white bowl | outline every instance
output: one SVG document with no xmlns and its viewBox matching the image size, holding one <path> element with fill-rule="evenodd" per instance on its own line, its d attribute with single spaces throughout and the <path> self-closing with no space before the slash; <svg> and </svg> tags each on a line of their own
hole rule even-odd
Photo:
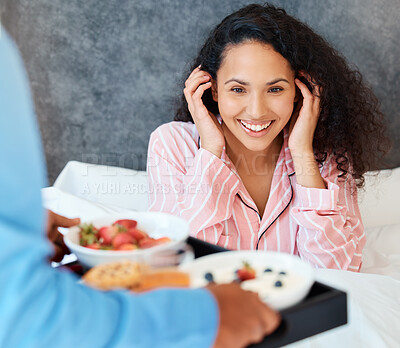
<svg viewBox="0 0 400 348">
<path fill-rule="evenodd" d="M 191 286 L 196 288 L 205 286 L 209 283 L 204 277 L 206 273 L 210 272 L 214 275 L 215 283 L 227 283 L 231 282 L 236 278 L 235 271 L 243 266 L 243 261 L 247 261 L 256 271 L 258 279 L 245 281 L 241 283 L 242 288 L 259 293 L 261 299 L 271 307 L 277 310 L 281 310 L 295 304 L 304 298 L 308 293 L 314 281 L 314 271 L 311 266 L 296 256 L 284 253 L 257 251 L 230 251 L 213 254 L 199 258 L 192 262 L 181 266 L 181 269 L 189 273 L 191 277 Z M 278 279 L 283 283 L 283 287 L 274 287 L 273 285 Z M 263 272 L 267 268 L 271 268 L 273 272 Z M 279 271 L 285 271 L 287 275 L 279 275 Z"/>
<path fill-rule="evenodd" d="M 64 237 L 65 243 L 68 247 L 77 257 L 82 264 L 91 267 L 101 264 L 125 260 L 129 260 L 139 262 L 148 262 L 154 254 L 167 250 L 179 249 L 183 245 L 189 234 L 189 226 L 187 222 L 180 218 L 165 213 L 153 212 L 128 212 L 130 213 L 112 214 L 100 217 L 83 223 L 91 223 L 97 228 L 109 225 L 120 219 L 132 219 L 138 222 L 138 228 L 145 232 L 152 238 L 169 237 L 172 241 L 167 243 L 158 245 L 147 249 L 141 249 L 124 251 L 106 250 L 95 250 L 79 245 L 79 227 L 77 226 L 70 228 Z"/>
</svg>

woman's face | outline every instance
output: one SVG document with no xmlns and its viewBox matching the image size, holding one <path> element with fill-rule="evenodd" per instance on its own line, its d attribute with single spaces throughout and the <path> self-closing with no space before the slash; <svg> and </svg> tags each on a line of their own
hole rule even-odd
<svg viewBox="0 0 400 348">
<path fill-rule="evenodd" d="M 224 125 L 224 132 L 228 145 L 241 144 L 249 150 L 258 152 L 266 150 L 278 136 L 289 120 L 292 115 L 296 93 L 296 89 L 294 80 L 295 74 L 287 60 L 269 45 L 256 42 L 247 42 L 230 47 L 227 52 L 217 73 L 217 81 L 213 88 L 213 99 L 218 102 L 219 109 Z"/>
</svg>

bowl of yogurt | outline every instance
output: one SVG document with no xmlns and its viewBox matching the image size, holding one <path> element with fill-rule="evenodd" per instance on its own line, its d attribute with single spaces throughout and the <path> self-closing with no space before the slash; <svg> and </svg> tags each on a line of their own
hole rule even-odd
<svg viewBox="0 0 400 348">
<path fill-rule="evenodd" d="M 294 305 L 299 302 L 307 296 L 314 281 L 314 270 L 310 265 L 296 256 L 284 253 L 259 251 L 231 251 L 204 256 L 196 260 L 189 264 L 182 265 L 183 270 L 189 273 L 191 277 L 191 287 L 196 288 L 207 286 L 211 283 L 218 284 L 236 282 L 240 283 L 241 287 L 246 290 L 257 292 L 262 300 L 271 307 L 277 310 L 281 310 Z"/>
</svg>

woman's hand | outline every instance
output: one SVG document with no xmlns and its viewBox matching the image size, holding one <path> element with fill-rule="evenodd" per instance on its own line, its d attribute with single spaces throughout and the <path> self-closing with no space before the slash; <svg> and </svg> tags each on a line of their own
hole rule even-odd
<svg viewBox="0 0 400 348">
<path fill-rule="evenodd" d="M 246 347 L 251 344 L 260 342 L 267 335 L 271 334 L 278 326 L 281 320 L 280 315 L 262 302 L 257 294 L 249 291 L 245 291 L 237 284 L 225 284 L 210 286 L 207 289 L 212 292 L 218 303 L 220 315 L 219 327 L 215 343 L 213 348 L 221 348 L 225 347 L 234 348 Z"/>
<path fill-rule="evenodd" d="M 318 120 L 320 113 L 320 94 L 321 90 L 319 86 L 313 82 L 312 78 L 308 74 L 300 73 L 300 75 L 305 77 L 309 82 L 312 87 L 312 92 L 298 79 L 294 79 L 303 97 L 299 102 L 290 122 L 289 131 L 289 148 L 292 156 L 296 177 L 297 183 L 305 187 L 325 189 L 326 185 L 321 176 L 318 164 L 315 158 L 313 148 L 313 139 Z"/>
<path fill-rule="evenodd" d="M 313 88 L 311 93 L 307 86 L 298 79 L 294 80 L 301 93 L 303 98 L 301 98 L 293 115 L 290 123 L 289 132 L 289 148 L 292 154 L 293 155 L 298 156 L 306 154 L 313 154 L 313 139 L 318 120 L 320 113 L 320 87 L 313 82 L 311 77 L 307 74 L 299 72 L 299 74 L 307 79 Z"/>
<path fill-rule="evenodd" d="M 187 101 L 189 110 L 199 133 L 201 141 L 201 147 L 207 150 L 220 158 L 225 144 L 225 141 L 222 128 L 214 114 L 209 112 L 203 103 L 202 98 L 204 91 L 212 86 L 210 73 L 200 70 L 200 67 L 196 67 L 185 82 L 184 94 Z"/>
<path fill-rule="evenodd" d="M 63 239 L 63 235 L 58 231 L 58 227 L 70 227 L 80 224 L 80 218 L 70 219 L 65 217 L 57 214 L 50 210 L 48 210 L 48 214 L 47 225 L 46 233 L 49 240 L 53 245 L 54 249 L 54 254 L 50 261 L 59 262 L 63 259 L 64 255 L 70 254 L 70 250 L 68 248 L 65 244 Z"/>
</svg>

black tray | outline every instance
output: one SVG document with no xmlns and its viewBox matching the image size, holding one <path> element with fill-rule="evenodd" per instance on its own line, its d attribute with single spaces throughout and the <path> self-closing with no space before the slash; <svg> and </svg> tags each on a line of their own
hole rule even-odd
<svg viewBox="0 0 400 348">
<path fill-rule="evenodd" d="M 342 325 L 347 324 L 347 297 L 346 293 L 318 282 L 315 282 L 306 298 L 299 303 L 291 307 L 281 311 L 282 321 L 278 329 L 270 336 L 266 336 L 261 343 L 249 346 L 255 348 L 280 347 L 303 339 Z M 190 237 L 187 242 L 194 250 L 196 258 L 210 254 L 230 250 Z"/>
<path fill-rule="evenodd" d="M 249 346 L 249 348 L 261 348 L 280 347 L 323 332 L 336 327 L 347 324 L 347 297 L 346 293 L 318 282 L 315 282 L 306 298 L 299 303 L 291 307 L 281 311 L 282 321 L 279 327 L 273 334 L 266 336 L 261 343 Z M 193 249 L 196 258 L 207 255 L 219 252 L 229 252 L 230 250 L 190 237 L 186 241 Z M 87 270 L 80 265 L 78 260 L 62 267 L 67 267 L 80 276 Z"/>
</svg>

